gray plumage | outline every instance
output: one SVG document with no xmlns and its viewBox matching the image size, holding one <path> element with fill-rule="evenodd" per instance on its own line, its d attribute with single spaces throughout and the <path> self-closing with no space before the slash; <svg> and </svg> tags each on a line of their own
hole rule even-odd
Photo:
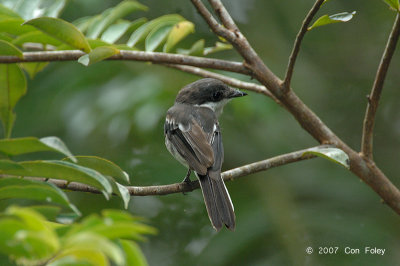
<svg viewBox="0 0 400 266">
<path fill-rule="evenodd" d="M 210 220 L 214 228 L 218 231 L 225 225 L 229 230 L 234 230 L 235 226 L 235 217 L 233 205 L 225 185 L 221 177 L 221 169 L 224 157 L 224 153 L 221 133 L 217 117 L 222 111 L 223 106 L 232 98 L 246 95 L 246 94 L 230 87 L 218 80 L 214 79 L 201 79 L 182 88 L 178 94 L 174 105 L 168 110 L 164 127 L 165 140 L 167 148 L 173 156 L 190 170 L 195 171 L 200 183 L 206 207 Z"/>
</svg>

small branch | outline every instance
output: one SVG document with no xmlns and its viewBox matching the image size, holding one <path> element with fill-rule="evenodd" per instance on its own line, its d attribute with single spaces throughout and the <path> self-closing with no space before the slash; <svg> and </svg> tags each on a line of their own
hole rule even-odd
<svg viewBox="0 0 400 266">
<path fill-rule="evenodd" d="M 121 60 L 144 61 L 156 63 L 165 63 L 189 65 L 198 67 L 222 70 L 244 74 L 251 75 L 251 71 L 242 64 L 243 63 L 217 59 L 207 58 L 192 56 L 177 54 L 173 54 L 157 52 L 132 51 L 128 50 L 120 50 L 120 53 L 109 58 L 106 60 Z M 30 52 L 23 52 L 23 59 L 15 56 L 0 56 L 0 63 L 9 63 L 32 62 L 41 62 L 64 61 L 74 61 L 86 53 L 79 50 L 67 50 L 65 51 L 52 51 Z"/>
<path fill-rule="evenodd" d="M 209 0 L 209 2 L 213 8 L 223 24 L 226 28 L 232 31 L 236 31 L 239 29 L 238 28 L 230 15 L 226 9 L 219 0 Z"/>
<path fill-rule="evenodd" d="M 317 0 L 312 7 L 304 20 L 300 29 L 296 37 L 293 49 L 290 55 L 286 73 L 282 86 L 284 90 L 289 90 L 294 67 L 300 48 L 302 40 L 307 31 L 307 29 L 313 18 L 318 11 L 324 0 Z"/>
<path fill-rule="evenodd" d="M 248 175 L 291 163 L 314 158 L 315 156 L 310 154 L 302 155 L 309 149 L 305 149 L 281 155 L 271 158 L 232 169 L 222 173 L 222 178 L 226 181 L 234 180 Z M 154 186 L 126 186 L 132 196 L 166 195 L 176 193 L 189 192 L 199 188 L 199 183 L 197 180 L 190 183 L 178 183 L 166 185 Z M 102 193 L 97 189 L 87 185 L 75 182 L 68 183 L 66 180 L 50 179 L 47 182 L 51 183 L 60 188 L 75 191 L 88 192 L 98 194 Z M 42 177 L 38 179 L 45 181 Z M 0 178 L 6 176 L 0 175 Z"/>
<path fill-rule="evenodd" d="M 221 25 L 213 16 L 204 5 L 201 0 L 191 0 L 193 4 L 209 26 L 216 34 L 230 41 L 231 41 L 235 39 L 235 35 L 229 30 Z"/>
<path fill-rule="evenodd" d="M 258 93 L 263 94 L 271 98 L 279 104 L 279 100 L 274 97 L 264 86 L 257 84 L 243 81 L 233 78 L 220 74 L 195 67 L 182 65 L 172 64 L 162 64 L 168 67 L 173 68 L 189 73 L 197 75 L 203 77 L 208 78 L 206 77 L 218 79 L 231 86 L 251 91 Z"/>
<path fill-rule="evenodd" d="M 378 106 L 384 83 L 390 63 L 394 53 L 399 38 L 400 32 L 400 15 L 397 14 L 396 18 L 379 65 L 373 86 L 371 93 L 368 97 L 368 103 L 363 125 L 362 141 L 361 146 L 361 151 L 362 155 L 369 159 L 372 159 L 373 141 L 373 131 L 375 120 L 376 113 Z"/>
</svg>

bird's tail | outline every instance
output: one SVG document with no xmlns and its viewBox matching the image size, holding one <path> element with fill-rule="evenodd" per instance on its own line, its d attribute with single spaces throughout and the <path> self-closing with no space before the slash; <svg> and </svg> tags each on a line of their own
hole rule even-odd
<svg viewBox="0 0 400 266">
<path fill-rule="evenodd" d="M 207 211 L 211 222 L 214 228 L 218 231 L 225 225 L 230 230 L 234 231 L 235 227 L 235 217 L 234 208 L 228 192 L 219 172 L 210 172 L 206 175 L 199 175 L 200 184 L 204 199 Z"/>
</svg>

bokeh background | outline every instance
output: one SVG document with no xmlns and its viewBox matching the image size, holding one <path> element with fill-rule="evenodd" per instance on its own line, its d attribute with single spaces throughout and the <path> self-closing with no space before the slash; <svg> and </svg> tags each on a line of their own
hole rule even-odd
<svg viewBox="0 0 400 266">
<path fill-rule="evenodd" d="M 141 244 L 150 265 L 396 265 L 400 262 L 399 218 L 371 189 L 343 167 L 318 158 L 281 167 L 242 178 L 227 184 L 234 204 L 237 217 L 237 228 L 234 233 L 227 230 L 215 233 L 210 225 L 200 191 L 163 196 L 134 197 L 129 206 L 129 212 L 145 217 L 160 232 Z M 75 155 L 98 155 L 114 161 L 130 174 L 132 185 L 158 185 L 180 182 L 186 173 L 185 169 L 170 156 L 164 145 L 163 130 L 164 115 L 180 88 L 199 77 L 147 63 L 106 61 L 85 67 L 76 62 L 63 62 L 53 63 L 29 82 L 27 95 L 19 102 L 16 109 L 17 117 L 13 137 L 33 136 L 40 137 L 55 135 L 64 140 Z M 395 15 L 381 0 L 332 0 L 323 6 L 318 15 L 358 11 L 351 22 L 330 25 L 313 30 L 306 35 L 296 66 L 292 84 L 295 91 L 321 118 L 336 133 L 354 149 L 359 150 L 362 122 L 367 102 L 366 96 L 370 91 L 378 64 Z M 247 97 L 233 101 L 226 108 L 220 120 L 225 144 L 225 162 L 223 168 L 228 169 L 281 154 L 317 145 L 316 141 L 310 137 L 286 111 L 267 98 L 250 92 Z M 246 0 L 223 1 L 241 29 L 268 66 L 279 76 L 283 77 L 294 38 L 304 18 L 314 1 Z M 396 51 L 389 71 L 377 116 L 374 142 L 376 162 L 396 186 L 400 187 L 399 167 L 400 131 L 400 52 Z M 131 18 L 144 16 L 151 18 L 170 13 L 179 13 L 196 24 L 196 33 L 187 42 L 204 37 L 208 46 L 218 41 L 188 1 L 141 1 L 150 8 L 148 12 L 136 13 Z M 120 1 L 88 0 L 84 1 L 70 0 L 61 18 L 71 21 L 83 16 L 98 14 L 107 8 L 115 5 Z M 101 195 L 69 192 L 74 203 L 86 214 L 97 212 L 105 208 L 123 208 L 120 199 L 105 200 Z M 386 249 L 384 256 L 363 254 L 366 246 Z M 319 247 L 340 247 L 337 255 L 319 255 Z M 231 60 L 243 60 L 233 51 L 225 51 L 214 56 Z M 361 255 L 344 255 L 344 247 L 359 248 Z M 312 255 L 306 254 L 305 249 L 310 246 L 315 249 Z M 228 74 L 249 81 L 245 76 Z"/>
</svg>

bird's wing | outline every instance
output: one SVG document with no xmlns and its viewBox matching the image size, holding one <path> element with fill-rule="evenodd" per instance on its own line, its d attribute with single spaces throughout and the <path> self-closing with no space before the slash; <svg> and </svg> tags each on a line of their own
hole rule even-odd
<svg viewBox="0 0 400 266">
<path fill-rule="evenodd" d="M 178 122 L 167 119 L 165 125 L 165 132 L 166 136 L 175 149 L 187 163 L 191 169 L 202 175 L 207 174 L 207 169 L 214 164 L 214 155 L 213 150 L 208 140 L 209 138 L 202 128 L 195 119 L 191 119 L 185 123 L 182 121 Z"/>
</svg>

